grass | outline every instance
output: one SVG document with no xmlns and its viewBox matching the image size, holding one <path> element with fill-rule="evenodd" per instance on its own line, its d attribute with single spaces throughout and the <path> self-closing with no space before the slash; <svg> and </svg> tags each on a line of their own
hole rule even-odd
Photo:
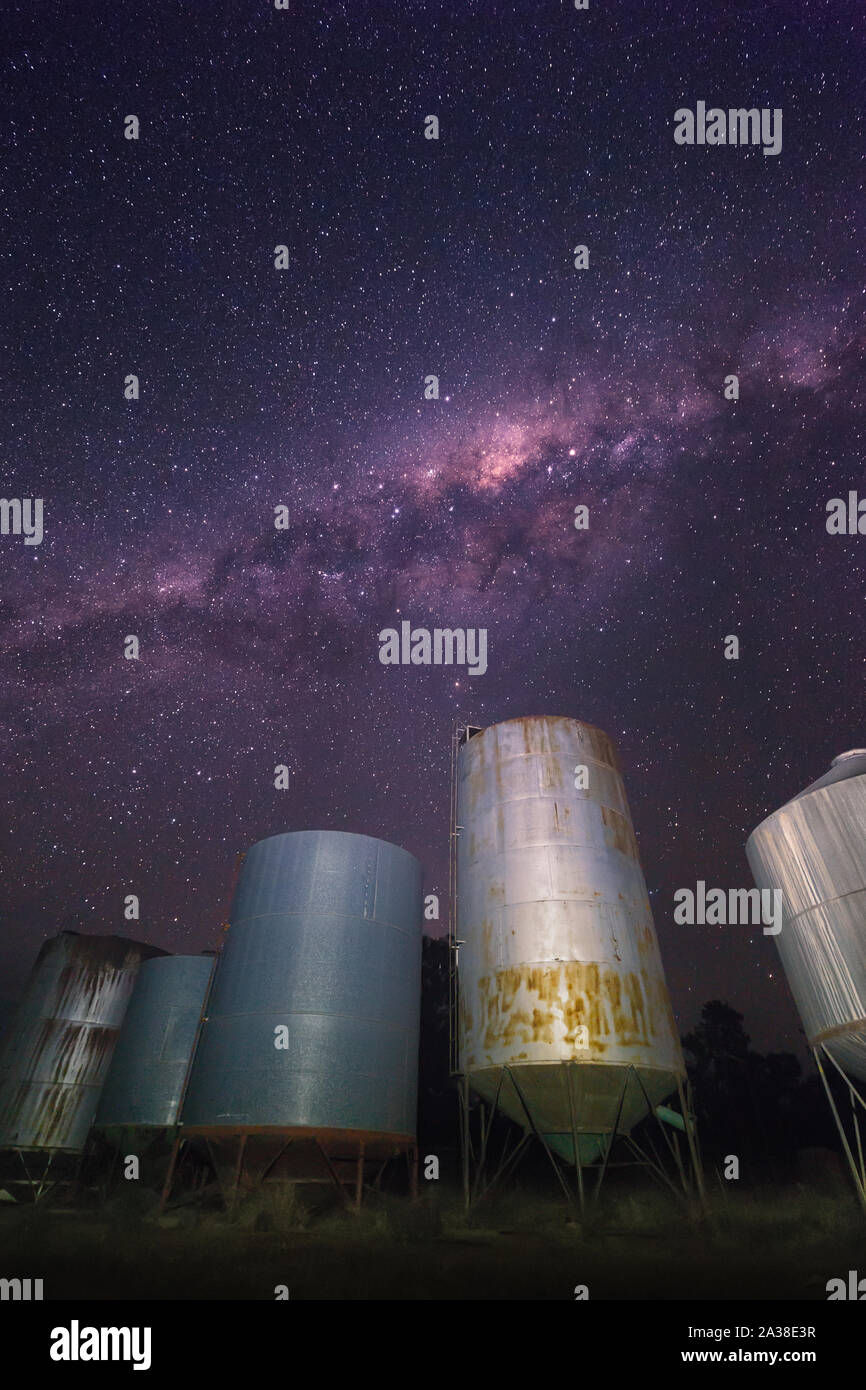
<svg viewBox="0 0 866 1390">
<path fill-rule="evenodd" d="M 119 1191 L 104 1207 L 90 1208 L 0 1207 L 1 1274 L 44 1278 L 46 1299 L 272 1299 L 277 1285 L 288 1285 L 292 1299 L 572 1299 L 575 1285 L 587 1283 L 592 1299 L 824 1299 L 826 1281 L 856 1267 L 866 1272 L 866 1219 L 845 1187 L 825 1193 L 796 1187 L 752 1190 L 733 1184 L 710 1195 L 710 1219 L 700 1225 L 687 1220 L 665 1192 L 632 1183 L 610 1189 L 592 1220 L 582 1224 L 556 1193 L 516 1186 L 466 1212 L 459 1192 L 442 1183 L 424 1185 L 419 1201 L 371 1193 L 360 1215 L 346 1209 L 331 1190 L 279 1185 L 248 1195 L 230 1214 L 210 1204 L 180 1206 L 157 1219 L 153 1194 L 131 1188 Z"/>
</svg>

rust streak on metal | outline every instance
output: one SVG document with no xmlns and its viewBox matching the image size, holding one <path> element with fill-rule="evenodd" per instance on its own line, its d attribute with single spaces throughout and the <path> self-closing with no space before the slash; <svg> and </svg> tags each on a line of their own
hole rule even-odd
<svg viewBox="0 0 866 1390">
<path fill-rule="evenodd" d="M 594 1053 L 604 1053 L 607 1038 L 625 1046 L 648 1046 L 657 1031 L 657 1009 L 667 991 L 653 990 L 647 973 L 623 971 L 603 963 L 570 961 L 549 965 L 524 965 L 512 967 L 478 978 L 479 991 L 485 1012 L 484 1048 L 489 1051 L 500 1047 L 553 1042 L 557 1032 L 564 1030 L 564 1043 L 574 1046 L 579 1026 L 588 1027 Z"/>
<path fill-rule="evenodd" d="M 635 837 L 630 824 L 628 820 L 618 812 L 602 804 L 600 809 L 604 826 L 611 831 L 611 837 L 605 837 L 608 844 L 637 861 L 639 857 Z"/>
</svg>

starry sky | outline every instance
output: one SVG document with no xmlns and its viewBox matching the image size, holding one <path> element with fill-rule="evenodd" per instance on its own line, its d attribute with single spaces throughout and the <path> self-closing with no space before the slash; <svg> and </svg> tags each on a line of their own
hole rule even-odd
<svg viewBox="0 0 866 1390">
<path fill-rule="evenodd" d="M 771 940 L 755 929 L 673 924 L 678 886 L 751 886 L 743 842 L 760 819 L 822 773 L 836 753 L 863 744 L 864 537 L 826 534 L 826 501 L 866 486 L 864 470 L 864 25 L 860 1 L 594 1 L 581 13 L 564 0 L 293 0 L 287 14 L 267 0 L 134 0 L 104 5 L 8 0 L 1 65 L 0 408 L 4 496 L 44 498 L 44 543 L 0 535 L 3 780 L 0 792 L 0 999 L 9 1007 L 43 938 L 64 927 L 137 936 L 177 952 L 213 946 L 225 916 L 236 852 L 283 829 L 330 828 L 379 835 L 417 854 L 446 915 L 450 736 L 456 718 L 484 724 L 537 712 L 580 717 L 608 731 L 620 753 L 674 1007 L 684 1031 L 711 997 L 731 1002 L 761 1049 L 797 1046 L 798 1024 Z M 406 618 L 416 626 L 487 628 L 488 672 L 380 665 L 377 632 Z M 673 111 L 697 104 L 783 108 L 783 151 L 675 145 Z M 140 896 L 141 922 L 123 921 L 125 894 Z M 127 373 L 140 376 L 140 400 L 123 399 Z M 125 635 L 139 636 L 140 660 L 123 659 Z M 739 636 L 740 660 L 723 659 L 726 635 Z M 740 400 L 723 398 L 727 374 L 739 375 Z M 139 116 L 140 139 L 123 139 L 126 115 Z M 588 532 L 572 525 L 577 504 L 590 507 Z M 589 269 L 574 269 L 575 245 L 589 246 Z M 427 375 L 439 376 L 439 400 L 423 399 Z M 423 138 L 428 114 L 440 119 L 439 141 Z M 275 765 L 289 767 L 289 789 L 274 789 Z M 290 248 L 287 270 L 273 267 L 278 244 Z"/>
</svg>

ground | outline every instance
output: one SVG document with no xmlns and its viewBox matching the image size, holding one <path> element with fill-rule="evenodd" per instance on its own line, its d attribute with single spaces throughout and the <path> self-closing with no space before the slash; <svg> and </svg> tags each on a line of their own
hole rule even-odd
<svg viewBox="0 0 866 1390">
<path fill-rule="evenodd" d="M 230 1216 L 215 1205 L 180 1205 L 158 1219 L 150 1193 L 125 1190 L 102 1205 L 0 1206 L 1 1276 L 43 1278 L 45 1299 L 273 1300 L 277 1286 L 286 1286 L 291 1299 L 467 1299 L 574 1300 L 577 1286 L 586 1285 L 591 1300 L 684 1299 L 826 1300 L 826 1282 L 855 1269 L 866 1275 L 866 1218 L 844 1187 L 821 1192 L 794 1185 L 780 1190 L 728 1191 L 711 1196 L 709 1221 L 693 1222 L 664 1195 L 648 1190 L 608 1194 L 593 1221 L 582 1225 L 554 1193 L 515 1190 L 466 1214 L 458 1192 L 428 1187 L 414 1207 L 405 1197 L 373 1197 L 359 1217 L 322 1196 L 292 1189 L 252 1194 Z"/>
</svg>

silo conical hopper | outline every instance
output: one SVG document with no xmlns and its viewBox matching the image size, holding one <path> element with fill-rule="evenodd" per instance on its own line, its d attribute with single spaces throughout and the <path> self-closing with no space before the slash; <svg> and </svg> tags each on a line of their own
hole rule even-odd
<svg viewBox="0 0 866 1390">
<path fill-rule="evenodd" d="M 472 734 L 459 748 L 457 764 L 457 910 L 460 1068 L 472 1090 L 524 1128 L 535 1128 L 553 1152 L 574 1163 L 576 1133 L 581 1164 L 590 1163 L 604 1151 L 611 1133 L 626 1133 L 685 1079 L 685 1070 L 622 780 L 610 739 L 595 727 L 569 718 L 535 717 L 510 720 Z"/>
</svg>

